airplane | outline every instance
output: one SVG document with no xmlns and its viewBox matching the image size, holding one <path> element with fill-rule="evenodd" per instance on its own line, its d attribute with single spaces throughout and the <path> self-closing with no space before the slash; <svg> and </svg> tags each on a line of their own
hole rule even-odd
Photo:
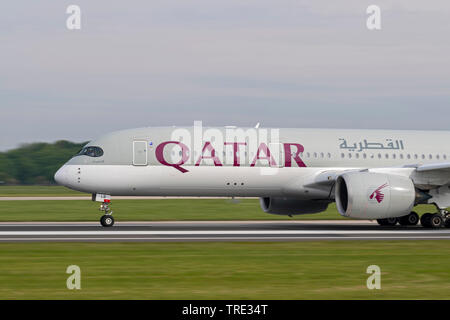
<svg viewBox="0 0 450 320">
<path fill-rule="evenodd" d="M 271 128 L 252 127 L 240 128 L 232 126 L 218 127 L 204 127 L 196 123 L 187 127 L 148 127 L 112 132 L 90 142 L 77 154 L 58 170 L 54 178 L 57 183 L 71 189 L 92 194 L 92 200 L 100 202 L 100 209 L 103 213 L 100 222 L 103 227 L 111 227 L 115 224 L 111 209 L 111 196 L 159 196 L 258 197 L 263 212 L 291 216 L 324 212 L 331 202 L 335 202 L 339 213 L 344 217 L 367 220 L 377 220 L 381 226 L 413 226 L 419 223 L 426 228 L 436 228 L 450 227 L 450 172 L 450 131 L 362 130 Z M 437 211 L 420 216 L 412 210 L 420 204 L 433 204 Z"/>
</svg>

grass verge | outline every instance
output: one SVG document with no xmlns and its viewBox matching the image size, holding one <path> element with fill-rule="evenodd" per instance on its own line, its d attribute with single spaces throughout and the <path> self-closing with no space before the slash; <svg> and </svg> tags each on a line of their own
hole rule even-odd
<svg viewBox="0 0 450 320">
<path fill-rule="evenodd" d="M 292 219 L 285 216 L 272 215 L 264 213 L 260 208 L 258 200 L 253 199 L 243 200 L 235 203 L 230 200 L 218 199 L 157 199 L 153 200 L 114 200 L 112 206 L 115 218 L 119 221 L 152 221 L 165 220 L 169 221 L 182 220 L 255 220 L 285 220 Z M 99 203 L 90 201 L 72 200 L 54 200 L 50 201 L 41 200 L 37 201 L 0 201 L 0 221 L 96 221 L 100 219 Z M 295 219 L 341 219 L 334 206 L 330 206 L 329 210 L 322 214 L 302 216 Z"/>
<path fill-rule="evenodd" d="M 257 199 L 245 199 L 235 203 L 230 200 L 218 199 L 155 199 L 153 200 L 114 200 L 112 207 L 116 221 L 183 221 L 206 220 L 214 221 L 223 220 L 338 220 L 345 219 L 338 212 L 335 205 L 331 204 L 326 212 L 317 214 L 296 216 L 292 218 L 264 213 L 261 209 Z M 102 213 L 98 209 L 100 203 L 78 200 L 40 200 L 36 201 L 0 201 L 0 222 L 23 221 L 98 221 Z M 434 206 L 419 206 L 416 211 L 421 214 L 427 212 L 434 212 Z"/>
<path fill-rule="evenodd" d="M 0 197 L 31 197 L 35 196 L 37 197 L 41 196 L 50 197 L 55 197 L 62 196 L 60 197 L 69 196 L 90 196 L 89 194 L 78 192 L 64 187 L 58 186 L 36 186 L 0 186 Z"/>
<path fill-rule="evenodd" d="M 0 299 L 450 299 L 450 293 L 450 241 L 400 241 L 324 242 L 239 243 L 56 243 L 0 244 Z M 81 291 L 71 291 L 66 288 L 66 267 L 76 264 L 81 268 Z M 369 291 L 366 286 L 368 275 L 366 271 L 369 265 L 378 265 L 381 269 L 381 290 Z"/>
</svg>

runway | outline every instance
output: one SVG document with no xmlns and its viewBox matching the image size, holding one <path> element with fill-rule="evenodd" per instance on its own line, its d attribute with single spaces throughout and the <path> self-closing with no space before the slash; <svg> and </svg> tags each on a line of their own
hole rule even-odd
<svg viewBox="0 0 450 320">
<path fill-rule="evenodd" d="M 444 229 L 434 230 L 417 227 L 380 227 L 377 223 L 365 221 L 229 221 L 207 222 L 203 221 L 183 222 L 119 222 L 113 228 L 103 228 L 97 223 L 92 222 L 60 223 L 42 222 L 30 223 L 0 223 L 0 242 L 131 242 L 171 242 L 216 241 L 313 241 L 336 240 L 429 240 L 450 239 L 450 229 Z"/>
<path fill-rule="evenodd" d="M 92 201 L 92 196 L 18 196 L 4 196 L 0 195 L 0 201 L 65 201 L 69 200 L 72 201 L 77 200 L 88 201 Z M 159 200 L 182 199 L 218 199 L 231 200 L 231 197 L 186 197 L 164 196 L 114 196 L 114 200 Z M 246 198 L 239 197 L 235 197 L 236 200 L 243 199 L 259 199 L 254 197 L 244 197 Z"/>
</svg>

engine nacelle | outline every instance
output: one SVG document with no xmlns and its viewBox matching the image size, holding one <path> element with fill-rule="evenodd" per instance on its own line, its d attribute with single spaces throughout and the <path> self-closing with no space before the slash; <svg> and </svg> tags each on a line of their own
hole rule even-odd
<svg viewBox="0 0 450 320">
<path fill-rule="evenodd" d="M 337 179 L 335 191 L 336 204 L 340 214 L 344 216 L 359 219 L 380 219 L 397 217 L 401 217 L 409 214 L 415 204 L 416 194 L 414 185 L 412 180 L 406 177 L 400 176 L 366 172 L 350 172 L 342 175 Z"/>
<path fill-rule="evenodd" d="M 267 213 L 281 215 L 297 215 L 319 213 L 324 211 L 328 208 L 329 202 L 327 201 L 301 200 L 293 198 L 271 197 L 266 197 L 264 198 L 260 198 L 260 204 L 262 209 Z"/>
</svg>

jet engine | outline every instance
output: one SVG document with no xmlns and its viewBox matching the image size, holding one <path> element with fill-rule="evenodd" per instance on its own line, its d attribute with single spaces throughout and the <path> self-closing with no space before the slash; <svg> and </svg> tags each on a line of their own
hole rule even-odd
<svg viewBox="0 0 450 320">
<path fill-rule="evenodd" d="M 300 200 L 293 198 L 271 197 L 266 197 L 264 198 L 260 198 L 260 205 L 264 212 L 272 214 L 283 215 L 295 215 L 310 214 L 322 212 L 326 210 L 329 204 L 329 201 Z"/>
<path fill-rule="evenodd" d="M 335 194 L 336 203 L 339 213 L 344 216 L 359 219 L 381 219 L 399 217 L 409 214 L 415 204 L 416 196 L 415 186 L 410 178 L 394 175 L 365 172 L 350 172 L 339 176 L 336 183 Z"/>
</svg>

